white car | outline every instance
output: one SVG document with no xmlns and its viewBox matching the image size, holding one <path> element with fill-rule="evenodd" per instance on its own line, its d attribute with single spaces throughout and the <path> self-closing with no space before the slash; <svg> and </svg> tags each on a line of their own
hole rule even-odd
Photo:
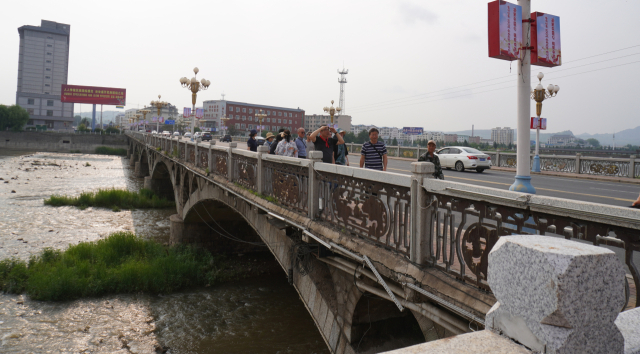
<svg viewBox="0 0 640 354">
<path fill-rule="evenodd" d="M 152 133 L 152 135 L 156 135 L 159 133 L 155 130 L 153 130 Z"/>
<path fill-rule="evenodd" d="M 165 130 L 165 131 L 162 132 L 162 136 L 170 136 L 171 134 L 170 132 Z"/>
<path fill-rule="evenodd" d="M 190 138 L 191 137 L 191 133 L 189 132 L 185 132 L 183 136 L 186 138 L 189 137 Z"/>
<path fill-rule="evenodd" d="M 173 133 L 173 136 L 180 136 L 180 133 L 177 131 Z"/>
<path fill-rule="evenodd" d="M 194 135 L 194 139 L 198 139 L 197 138 L 201 137 L 202 133 L 200 132 L 195 132 Z"/>
<path fill-rule="evenodd" d="M 467 169 L 473 169 L 480 173 L 481 173 L 486 169 L 490 169 L 492 165 L 491 158 L 490 156 L 474 148 L 459 146 L 453 146 L 451 147 L 446 147 L 438 151 L 437 152 L 442 168 L 446 168 L 448 169 L 455 168 L 455 170 L 461 172 Z"/>
</svg>

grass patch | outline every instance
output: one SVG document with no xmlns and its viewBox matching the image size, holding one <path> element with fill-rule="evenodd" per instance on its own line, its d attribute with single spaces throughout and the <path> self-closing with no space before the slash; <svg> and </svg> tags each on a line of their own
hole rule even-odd
<svg viewBox="0 0 640 354">
<path fill-rule="evenodd" d="M 275 204 L 278 204 L 278 202 L 276 198 L 271 196 L 266 196 L 243 186 L 240 184 L 236 182 L 233 183 L 238 187 L 243 189 L 251 193 L 252 194 L 268 201 Z"/>
<path fill-rule="evenodd" d="M 84 166 L 86 167 L 90 167 L 92 165 L 88 162 L 86 162 Z"/>
<path fill-rule="evenodd" d="M 142 189 L 138 192 L 134 192 L 122 189 L 113 189 L 100 189 L 94 192 L 82 192 L 80 196 L 74 197 L 59 195 L 53 195 L 49 198 L 44 200 L 44 205 L 57 206 L 76 206 L 82 209 L 89 207 L 98 207 L 111 208 L 114 212 L 123 209 L 167 208 L 175 206 L 174 202 L 158 196 L 148 189 Z"/>
<path fill-rule="evenodd" d="M 110 235 L 105 239 L 94 242 L 85 242 L 73 245 L 64 251 L 47 248 L 37 255 L 32 256 L 28 262 L 13 258 L 0 261 L 0 290 L 9 293 L 25 293 L 35 300 L 58 301 L 120 293 L 168 293 L 190 287 L 212 285 L 239 275 L 226 267 L 226 260 L 221 256 L 214 256 L 206 250 L 187 245 L 172 247 L 166 247 L 154 241 L 142 239 L 129 232 L 118 232 Z"/>
<path fill-rule="evenodd" d="M 95 149 L 95 154 L 107 155 L 111 155 L 126 156 L 127 152 L 127 150 L 123 148 L 112 148 L 104 146 L 100 146 Z"/>
</svg>

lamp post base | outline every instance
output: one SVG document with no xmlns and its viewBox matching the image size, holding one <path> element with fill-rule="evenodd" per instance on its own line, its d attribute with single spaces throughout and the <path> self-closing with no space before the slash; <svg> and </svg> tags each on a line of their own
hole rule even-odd
<svg viewBox="0 0 640 354">
<path fill-rule="evenodd" d="M 540 160 L 539 155 L 535 155 L 533 160 L 532 171 L 533 172 L 541 172 L 540 166 Z"/>
<path fill-rule="evenodd" d="M 520 176 L 516 175 L 515 178 L 515 182 L 510 186 L 509 190 L 511 191 L 527 193 L 532 194 L 536 194 L 536 189 L 532 186 L 531 181 L 531 177 L 529 176 Z"/>
</svg>

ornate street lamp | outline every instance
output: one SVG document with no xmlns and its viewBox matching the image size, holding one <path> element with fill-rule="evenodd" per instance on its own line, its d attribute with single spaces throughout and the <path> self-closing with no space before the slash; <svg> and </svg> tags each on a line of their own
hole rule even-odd
<svg viewBox="0 0 640 354">
<path fill-rule="evenodd" d="M 541 71 L 537 76 L 539 83 L 534 90 L 531 91 L 531 99 L 536 102 L 536 114 L 539 122 L 541 118 L 542 104 L 545 99 L 548 99 L 556 96 L 560 89 L 558 85 L 549 84 L 546 91 L 542 85 L 541 81 L 545 75 Z M 540 172 L 539 145 L 539 128 L 540 122 L 536 128 L 536 143 L 535 154 L 533 163 L 532 172 Z"/>
<path fill-rule="evenodd" d="M 151 111 L 147 109 L 143 109 L 138 111 L 143 115 L 143 119 L 144 129 L 146 133 L 146 115 L 150 113 Z"/>
<path fill-rule="evenodd" d="M 139 126 L 137 125 L 138 121 L 142 116 L 143 115 L 138 113 L 132 116 L 136 117 L 134 119 L 134 124 L 136 124 L 136 131 L 139 131 Z"/>
<path fill-rule="evenodd" d="M 161 101 L 160 102 L 161 95 L 158 95 L 158 100 L 156 101 L 151 100 L 150 105 L 156 107 L 157 109 L 157 128 L 156 130 L 158 134 L 160 134 L 159 127 L 160 116 L 162 108 L 166 107 L 168 104 L 167 102 Z"/>
<path fill-rule="evenodd" d="M 232 118 L 229 118 L 225 116 L 224 116 L 220 118 L 220 119 L 224 128 L 223 127 L 223 131 L 222 135 L 223 137 L 228 128 L 227 126 L 227 122 Z"/>
<path fill-rule="evenodd" d="M 260 136 L 262 136 L 262 123 L 263 119 L 268 115 L 264 113 L 264 110 L 260 109 L 259 113 L 257 113 L 256 112 L 255 117 L 259 119 L 259 122 Z"/>
<path fill-rule="evenodd" d="M 196 66 L 193 70 L 195 74 L 195 76 L 189 80 L 188 78 L 184 77 L 180 78 L 180 82 L 182 86 L 188 89 L 192 92 L 192 103 L 193 107 L 192 111 L 191 134 L 191 138 L 192 142 L 194 139 L 195 115 L 197 94 L 199 91 L 209 89 L 210 81 L 203 78 L 199 83 L 196 77 L 199 70 Z"/>
<path fill-rule="evenodd" d="M 335 108 L 333 107 L 334 101 L 333 99 L 331 102 L 331 107 L 325 107 L 323 108 L 324 112 L 326 112 L 330 114 L 331 120 L 331 125 L 333 126 L 334 119 L 334 115 L 339 116 L 340 113 L 342 109 L 339 107 Z M 336 115 L 335 113 L 337 112 L 338 114 Z"/>
</svg>

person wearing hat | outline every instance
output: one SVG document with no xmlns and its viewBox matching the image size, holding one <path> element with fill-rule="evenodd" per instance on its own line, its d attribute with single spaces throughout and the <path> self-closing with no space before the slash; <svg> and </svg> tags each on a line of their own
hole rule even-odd
<svg viewBox="0 0 640 354">
<path fill-rule="evenodd" d="M 285 129 L 283 128 L 281 128 L 275 136 L 275 140 L 273 142 L 270 146 L 269 150 L 269 154 L 274 155 L 275 155 L 275 151 L 280 141 L 282 141 L 283 137 L 284 136 L 280 133 L 283 133 Z"/>
<path fill-rule="evenodd" d="M 248 150 L 250 151 L 257 152 L 257 141 L 255 138 L 256 134 L 257 136 L 257 132 L 254 128 L 250 131 L 249 138 L 247 141 Z"/>
<path fill-rule="evenodd" d="M 434 153 L 436 149 L 436 144 L 433 140 L 429 140 L 428 145 L 428 151 L 419 157 L 418 161 L 429 162 L 433 163 L 435 167 L 435 171 L 433 176 L 438 179 L 444 180 L 444 177 L 438 155 Z"/>
<path fill-rule="evenodd" d="M 349 166 L 349 162 L 347 157 L 348 155 L 348 150 L 345 144 L 337 144 L 338 140 L 337 135 L 340 135 L 343 139 L 347 132 L 340 128 L 339 128 L 335 137 L 331 138 L 334 142 L 334 156 L 335 164 L 344 165 Z"/>
<path fill-rule="evenodd" d="M 273 142 L 274 138 L 275 137 L 273 133 L 269 132 L 266 135 L 266 143 L 269 148 Z"/>
</svg>

